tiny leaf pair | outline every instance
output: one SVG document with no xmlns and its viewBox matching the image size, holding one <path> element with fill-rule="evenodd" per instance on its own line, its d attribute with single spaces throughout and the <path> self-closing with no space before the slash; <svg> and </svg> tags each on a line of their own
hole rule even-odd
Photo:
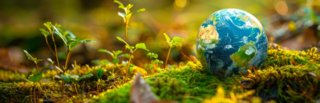
<svg viewBox="0 0 320 103">
<path fill-rule="evenodd" d="M 126 44 L 125 47 L 130 50 L 130 53 L 134 53 L 137 49 L 142 49 L 148 51 L 150 51 L 146 48 L 145 43 L 139 43 L 134 46 L 136 47 L 132 46 L 131 46 L 121 38 L 119 37 L 115 37 L 120 41 L 121 41 Z"/>
<path fill-rule="evenodd" d="M 164 35 L 166 39 L 166 40 L 168 43 L 170 47 L 177 46 L 181 46 L 183 45 L 179 42 L 184 41 L 184 39 L 180 37 L 173 37 L 171 40 L 170 38 L 165 32 Z"/>
<path fill-rule="evenodd" d="M 38 62 L 43 61 L 42 59 L 38 59 L 33 57 L 25 50 L 24 51 L 29 60 L 33 60 L 32 61 L 37 64 Z"/>
<path fill-rule="evenodd" d="M 117 58 L 119 57 L 123 57 L 123 56 L 127 58 L 129 58 L 130 55 L 126 53 L 127 54 L 120 54 L 123 52 L 121 50 L 113 51 L 111 52 L 105 49 L 99 49 L 98 52 L 106 53 L 110 55 L 111 55 L 111 56 L 113 59 L 112 63 L 114 63 L 115 64 L 120 62 L 121 61 Z"/>
<path fill-rule="evenodd" d="M 172 48 L 173 47 L 177 46 L 181 46 L 183 45 L 179 42 L 184 41 L 184 39 L 180 37 L 173 37 L 173 39 L 170 39 L 170 38 L 165 32 L 164 35 L 166 39 L 166 41 L 167 41 L 169 45 L 169 49 L 166 60 L 164 65 L 164 69 L 166 69 L 167 62 L 170 54 L 170 52 Z"/>
<path fill-rule="evenodd" d="M 131 12 L 130 9 L 134 6 L 131 4 L 127 4 L 129 5 L 125 6 L 119 1 L 118 0 L 114 0 L 115 3 L 119 4 L 118 8 L 122 9 L 126 12 L 125 13 L 121 12 L 118 12 L 118 15 L 122 17 L 125 23 L 128 23 L 130 18 L 132 18 L 130 17 L 136 13 L 140 12 L 145 11 L 145 8 L 142 8 L 134 12 Z"/>
</svg>

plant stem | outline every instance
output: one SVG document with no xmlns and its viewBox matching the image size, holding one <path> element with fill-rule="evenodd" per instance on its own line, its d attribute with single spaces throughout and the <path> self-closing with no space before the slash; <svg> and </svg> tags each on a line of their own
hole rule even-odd
<svg viewBox="0 0 320 103">
<path fill-rule="evenodd" d="M 36 103 L 36 95 L 35 91 L 36 87 L 34 85 L 34 91 L 33 89 L 34 93 L 34 103 Z"/>
<path fill-rule="evenodd" d="M 78 95 L 77 87 L 76 84 L 73 84 L 75 90 L 77 95 Z"/>
<path fill-rule="evenodd" d="M 38 75 L 39 73 L 39 69 L 37 63 L 38 62 L 35 62 L 37 71 Z"/>
<path fill-rule="evenodd" d="M 70 58 L 71 52 L 69 49 L 67 52 L 67 56 L 65 65 L 64 70 L 66 70 L 68 66 L 68 62 Z"/>
<path fill-rule="evenodd" d="M 125 83 L 127 79 L 126 80 L 128 73 L 129 67 L 131 59 L 132 53 L 130 53 L 129 61 L 128 61 L 126 74 L 125 79 Z"/>
<path fill-rule="evenodd" d="M 128 24 L 129 23 L 125 22 L 125 42 L 127 42 L 127 34 Z M 124 53 L 125 54 L 126 54 L 126 50 L 127 48 L 125 46 Z M 125 59 L 125 56 L 123 56 L 122 61 Z M 121 61 L 120 62 L 121 64 Z"/>
<path fill-rule="evenodd" d="M 55 55 L 58 67 L 60 67 L 59 61 L 57 53 L 57 49 L 54 37 L 52 31 L 51 33 L 52 39 L 55 49 Z"/>
<path fill-rule="evenodd" d="M 169 49 L 166 60 L 164 66 L 164 71 L 166 68 L 167 62 L 171 51 L 171 47 L 170 45 Z"/>
<path fill-rule="evenodd" d="M 64 89 L 65 81 L 63 79 L 62 83 L 62 87 L 61 92 L 62 99 L 64 96 L 63 97 L 64 94 Z"/>
<path fill-rule="evenodd" d="M 50 51 L 51 51 L 54 56 L 55 56 L 55 53 L 50 46 L 50 45 L 47 39 L 47 36 L 45 36 L 46 43 Z"/>
<path fill-rule="evenodd" d="M 151 64 L 147 63 L 147 73 L 149 69 L 150 73 L 151 71 L 149 67 L 151 67 L 149 65 Z"/>
<path fill-rule="evenodd" d="M 99 89 L 98 84 L 100 80 L 100 78 L 97 83 L 97 92 L 99 92 Z"/>
</svg>

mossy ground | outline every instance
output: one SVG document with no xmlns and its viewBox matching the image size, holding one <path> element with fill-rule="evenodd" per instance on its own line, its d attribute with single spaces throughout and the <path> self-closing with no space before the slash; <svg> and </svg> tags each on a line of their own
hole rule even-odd
<svg viewBox="0 0 320 103">
<path fill-rule="evenodd" d="M 306 52 L 302 51 L 285 50 L 278 46 L 269 48 L 267 59 L 262 67 L 258 68 L 250 68 L 248 75 L 241 74 L 239 75 L 234 75 L 229 78 L 223 78 L 211 75 L 201 66 L 199 62 L 190 61 L 177 67 L 173 67 L 166 71 L 160 71 L 159 73 L 145 76 L 145 80 L 151 85 L 151 89 L 156 96 L 160 99 L 171 100 L 182 102 L 191 102 L 189 103 L 201 102 L 215 96 L 219 92 L 217 88 L 220 86 L 227 92 L 224 92 L 226 98 L 231 101 L 238 102 L 241 100 L 248 100 L 250 97 L 257 96 L 261 97 L 263 101 L 274 100 L 278 102 L 287 102 L 291 101 L 300 102 L 313 102 L 320 98 L 319 84 L 320 76 L 319 65 L 320 56 L 315 47 Z M 36 91 L 38 98 L 56 101 L 73 102 L 90 100 L 94 102 L 123 103 L 129 102 L 130 83 L 131 82 L 123 84 L 120 76 L 119 76 L 111 82 L 107 75 L 111 75 L 107 72 L 99 84 L 101 89 L 100 92 L 94 93 L 97 88 L 97 80 L 94 76 L 81 82 L 76 86 L 79 90 L 79 95 L 76 94 L 71 84 L 65 84 L 65 90 L 66 94 L 63 98 L 60 94 L 61 80 L 55 80 L 48 82 L 37 83 L 27 82 L 23 82 L 14 76 L 9 78 L 1 77 L 1 81 L 6 81 L 15 80 L 15 82 L 0 83 L 0 98 L 1 96 L 0 102 L 29 102 L 32 97 L 33 99 L 32 91 Z M 249 96 L 238 96 L 242 93 L 246 93 L 250 90 L 255 90 L 256 92 Z M 100 67 L 87 67 L 87 72 L 91 72 Z M 103 66 L 105 70 L 109 71 L 112 66 Z M 79 69 L 75 69 L 74 71 L 70 71 L 70 73 L 79 72 Z M 23 75 L 16 73 L 12 73 L 9 75 Z M 52 76 L 47 73 L 49 79 Z M 84 68 L 87 66 L 83 66 L 80 68 Z M 27 76 L 28 78 L 28 74 L 23 74 Z M 84 93 L 87 95 L 82 95 Z"/>
</svg>

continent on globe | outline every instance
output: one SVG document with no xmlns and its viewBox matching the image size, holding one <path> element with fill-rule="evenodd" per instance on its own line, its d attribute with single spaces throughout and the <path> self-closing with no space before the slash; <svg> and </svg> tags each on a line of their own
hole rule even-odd
<svg viewBox="0 0 320 103">
<path fill-rule="evenodd" d="M 235 53 L 230 56 L 231 60 L 233 60 L 235 64 L 236 67 L 238 67 L 240 72 L 246 72 L 246 68 L 251 68 L 250 62 L 252 61 L 256 53 L 256 48 L 254 44 L 255 43 L 251 41 L 245 44 L 246 45 L 241 46 L 239 50 Z"/>
<path fill-rule="evenodd" d="M 230 77 L 234 73 L 236 74 L 241 73 L 246 74 L 248 69 L 252 67 L 258 67 L 262 65 L 266 57 L 268 48 L 268 43 L 267 38 L 262 26 L 258 20 L 251 14 L 241 10 L 237 9 L 224 9 L 213 13 L 203 22 L 199 29 L 198 35 L 196 41 L 196 45 L 197 57 L 201 62 L 203 66 L 207 67 L 210 73 L 219 76 L 226 77 Z"/>
</svg>

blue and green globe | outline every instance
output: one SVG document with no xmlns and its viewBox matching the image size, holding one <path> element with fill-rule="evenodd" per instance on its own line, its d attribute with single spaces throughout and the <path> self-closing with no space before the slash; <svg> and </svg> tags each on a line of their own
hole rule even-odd
<svg viewBox="0 0 320 103">
<path fill-rule="evenodd" d="M 258 67 L 262 65 L 265 60 L 267 53 L 268 47 L 268 43 L 267 38 L 262 26 L 258 20 L 254 16 L 247 12 L 237 9 L 224 9 L 213 13 L 208 17 L 204 21 L 201 26 L 198 33 L 196 41 L 196 50 L 198 59 L 201 61 L 202 65 L 207 67 L 209 72 L 214 75 L 225 77 L 229 77 L 233 74 L 238 74 L 240 73 L 247 74 L 248 70 L 254 67 Z"/>
</svg>

